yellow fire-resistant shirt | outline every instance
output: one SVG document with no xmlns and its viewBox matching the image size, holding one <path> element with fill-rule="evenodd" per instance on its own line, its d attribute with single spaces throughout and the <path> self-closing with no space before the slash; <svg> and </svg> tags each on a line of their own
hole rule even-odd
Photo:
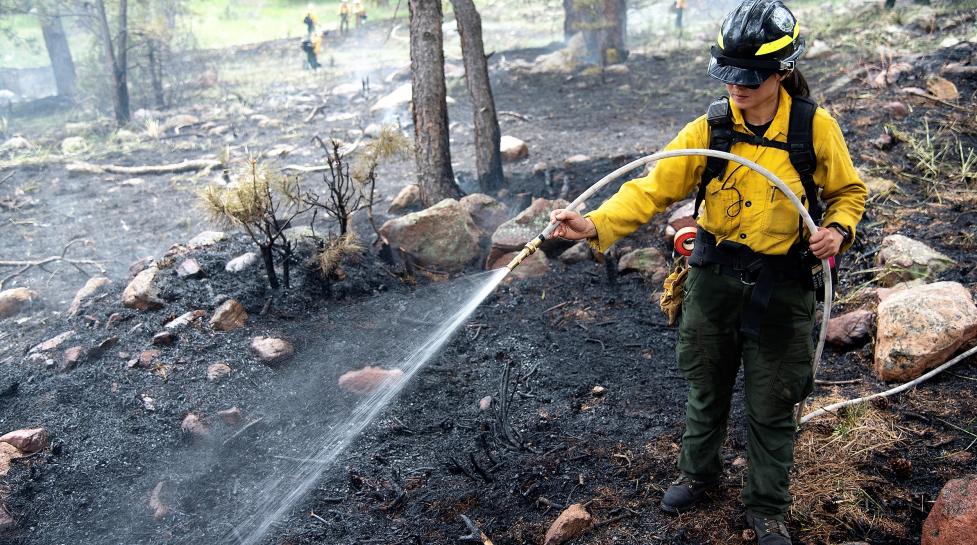
<svg viewBox="0 0 977 545">
<path fill-rule="evenodd" d="M 717 241 L 730 240 L 749 246 L 754 251 L 769 255 L 784 255 L 801 237 L 799 212 L 785 195 L 763 176 L 730 160 L 723 176 L 709 182 L 697 224 L 717 237 Z M 594 222 L 598 235 L 590 241 L 595 250 L 605 251 L 616 241 L 633 232 L 671 204 L 686 197 L 697 188 L 706 165 L 706 156 L 687 156 L 664 159 L 646 176 L 626 182 L 618 192 L 587 216 Z M 867 190 L 854 168 L 838 123 L 823 108 L 818 108 L 813 120 L 813 143 L 818 162 L 813 179 L 821 187 L 825 210 L 822 226 L 838 223 L 852 235 L 842 249 L 846 251 L 854 237 L 855 227 L 863 213 Z M 753 161 L 772 171 L 803 201 L 805 193 L 799 175 L 790 163 L 788 151 L 738 142 L 731 147 L 731 153 Z M 706 115 L 689 123 L 664 149 L 709 148 L 709 130 Z M 764 136 L 775 141 L 786 142 L 792 99 L 781 86 L 778 110 Z M 750 134 L 739 108 L 730 101 L 735 131 Z"/>
</svg>

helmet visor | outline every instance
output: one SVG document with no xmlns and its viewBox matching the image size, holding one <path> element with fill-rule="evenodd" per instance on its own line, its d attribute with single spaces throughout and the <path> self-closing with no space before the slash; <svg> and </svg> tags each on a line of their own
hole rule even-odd
<svg viewBox="0 0 977 545">
<path fill-rule="evenodd" d="M 757 86 L 761 84 L 773 74 L 777 70 L 764 70 L 749 68 L 743 68 L 721 63 L 715 58 L 711 58 L 708 68 L 708 75 L 727 84 L 746 86 Z"/>
</svg>

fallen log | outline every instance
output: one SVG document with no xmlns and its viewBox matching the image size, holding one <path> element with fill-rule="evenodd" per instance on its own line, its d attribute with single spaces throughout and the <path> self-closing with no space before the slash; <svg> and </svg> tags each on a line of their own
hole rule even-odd
<svg viewBox="0 0 977 545">
<path fill-rule="evenodd" d="M 96 174 L 109 173 L 138 176 L 143 175 L 151 175 L 186 172 L 200 170 L 209 170 L 222 165 L 220 161 L 213 159 L 199 159 L 195 160 L 188 160 L 178 163 L 158 165 L 126 166 L 108 164 L 100 165 L 84 162 L 77 162 L 66 164 L 66 170 L 73 174 L 77 173 Z"/>
</svg>

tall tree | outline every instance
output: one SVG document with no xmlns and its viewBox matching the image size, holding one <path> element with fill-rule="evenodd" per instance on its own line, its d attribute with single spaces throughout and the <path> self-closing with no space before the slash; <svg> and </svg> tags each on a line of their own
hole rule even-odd
<svg viewBox="0 0 977 545">
<path fill-rule="evenodd" d="M 505 184 L 500 151 L 500 141 L 501 135 L 488 72 L 487 61 L 483 46 L 481 18 L 472 0 L 452 0 L 453 7 L 460 37 L 466 77 L 466 84 L 472 100 L 477 174 L 480 190 L 486 193 L 493 192 L 501 188 Z"/>
<path fill-rule="evenodd" d="M 418 183 L 422 202 L 426 205 L 432 205 L 445 198 L 461 196 L 461 192 L 454 181 L 450 155 L 442 29 L 442 8 L 440 0 L 409 0 L 410 53 L 411 57 L 413 115 L 415 143 L 415 157 Z"/>
<path fill-rule="evenodd" d="M 621 62 L 627 58 L 628 52 L 626 48 L 627 6 L 626 0 L 562 0 L 565 14 L 564 29 L 565 40 L 581 32 L 591 61 L 604 65 Z"/>
<path fill-rule="evenodd" d="M 76 71 L 66 34 L 63 27 L 61 17 L 57 15 L 40 15 L 39 19 L 46 47 L 50 60 L 59 96 L 70 99 L 74 98 L 76 87 Z"/>
<path fill-rule="evenodd" d="M 127 12 L 128 4 L 127 0 L 119 0 L 117 20 L 118 31 L 114 38 L 111 32 L 104 0 L 96 0 L 95 6 L 97 22 L 106 60 L 107 68 L 112 73 L 113 93 L 113 103 L 116 121 L 119 126 L 129 123 L 130 117 L 129 91 L 127 81 L 128 68 L 127 64 L 128 42 Z"/>
</svg>

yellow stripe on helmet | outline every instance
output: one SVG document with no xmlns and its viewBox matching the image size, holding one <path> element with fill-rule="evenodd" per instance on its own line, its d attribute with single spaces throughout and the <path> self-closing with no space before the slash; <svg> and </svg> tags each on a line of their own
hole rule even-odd
<svg viewBox="0 0 977 545">
<path fill-rule="evenodd" d="M 721 30 L 719 33 L 717 42 L 721 50 L 725 50 L 724 44 L 724 40 L 723 35 Z"/>
<path fill-rule="evenodd" d="M 786 35 L 776 40 L 762 45 L 755 54 L 755 56 L 760 56 L 778 51 L 782 49 L 794 41 L 798 37 L 800 28 L 799 24 L 795 24 L 794 30 L 792 35 Z"/>
</svg>

